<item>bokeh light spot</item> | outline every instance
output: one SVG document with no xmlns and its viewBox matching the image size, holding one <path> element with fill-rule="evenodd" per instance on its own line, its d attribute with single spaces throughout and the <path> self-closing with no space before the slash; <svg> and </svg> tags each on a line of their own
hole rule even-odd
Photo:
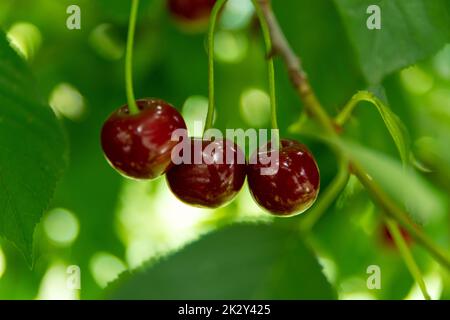
<svg viewBox="0 0 450 320">
<path fill-rule="evenodd" d="M 207 98 L 203 96 L 190 96 L 185 102 L 182 109 L 182 114 L 184 118 L 187 125 L 188 129 L 189 136 L 194 137 L 201 137 L 204 129 L 209 103 Z M 215 117 L 216 119 L 216 112 Z"/>
<path fill-rule="evenodd" d="M 254 222 L 259 221 L 264 223 L 268 223 L 274 220 L 274 216 L 270 214 L 259 206 L 252 196 L 247 180 L 240 192 L 236 197 L 235 203 L 236 202 L 238 214 L 236 216 L 236 221 L 245 222 L 249 221 Z"/>
<path fill-rule="evenodd" d="M 254 8 L 252 4 L 251 0 L 229 0 L 226 5 L 220 21 L 222 27 L 226 29 L 239 29 L 243 28 L 250 22 L 254 12 Z"/>
<path fill-rule="evenodd" d="M 208 218 L 215 211 L 212 209 L 204 209 L 193 207 L 182 202 L 173 195 L 168 187 L 164 185 L 161 185 L 158 191 L 158 195 L 155 200 L 156 211 L 158 214 L 158 218 L 161 228 L 166 232 L 166 237 L 171 239 L 176 245 L 183 243 L 199 233 L 196 228 L 202 220 Z"/>
<path fill-rule="evenodd" d="M 125 49 L 125 44 L 118 39 L 120 38 L 116 36 L 114 32 L 114 27 L 110 24 L 105 23 L 98 26 L 94 29 L 90 35 L 89 40 L 90 43 L 95 52 L 105 59 L 108 60 L 119 60 L 123 56 Z"/>
<path fill-rule="evenodd" d="M 427 287 L 427 291 L 430 296 L 432 300 L 439 300 L 441 296 L 443 289 L 443 285 L 442 278 L 438 270 L 433 270 L 431 273 L 424 275 L 424 281 Z M 423 294 L 420 288 L 415 282 L 410 291 L 404 300 L 424 300 Z"/>
<path fill-rule="evenodd" d="M 214 53 L 217 60 L 227 63 L 238 63 L 242 61 L 245 57 L 248 50 L 248 39 L 244 34 L 227 31 L 220 31 L 216 33 L 215 39 L 215 43 Z"/>
<path fill-rule="evenodd" d="M 67 246 L 73 243 L 77 237 L 79 232 L 79 223 L 77 217 L 71 212 L 65 209 L 57 208 L 49 212 L 44 219 L 43 225 L 45 233 L 50 240 L 56 244 L 62 246 Z"/>
<path fill-rule="evenodd" d="M 401 71 L 400 76 L 403 84 L 406 89 L 412 93 L 418 95 L 422 95 L 428 92 L 432 89 L 434 84 L 434 80 L 433 76 L 426 72 L 418 66 L 414 66 Z"/>
<path fill-rule="evenodd" d="M 109 253 L 105 252 L 98 252 L 91 258 L 89 266 L 90 266 L 90 271 L 95 281 L 101 288 L 106 288 L 107 284 L 115 279 L 123 272 L 128 269 L 122 260 L 115 256 Z"/>
<path fill-rule="evenodd" d="M 322 267 L 322 270 L 328 281 L 332 284 L 336 284 L 337 276 L 337 268 L 336 264 L 331 258 L 323 256 L 319 256 L 321 257 L 318 257 L 319 262 Z"/>
<path fill-rule="evenodd" d="M 74 121 L 79 120 L 83 117 L 86 111 L 86 108 L 84 99 L 80 92 L 76 88 L 71 85 L 67 83 L 61 83 L 54 88 L 50 96 L 49 104 L 58 116 L 63 116 L 69 119 Z"/>
<path fill-rule="evenodd" d="M 120 197 L 120 206 L 117 213 L 118 217 L 118 228 L 119 234 L 126 247 L 126 260 L 129 267 L 134 268 L 139 266 L 150 258 L 164 254 L 181 246 L 196 237 L 209 228 L 203 226 L 201 222 L 210 218 L 213 211 L 196 208 L 184 204 L 174 197 L 167 186 L 166 181 L 162 178 L 150 182 L 126 181 Z"/>
<path fill-rule="evenodd" d="M 2 277 L 6 270 L 6 258 L 1 247 L 0 248 L 0 278 Z"/>
<path fill-rule="evenodd" d="M 131 240 L 127 247 L 126 256 L 126 260 L 131 269 L 134 269 L 139 267 L 148 260 L 152 257 L 156 256 L 158 253 L 152 241 L 147 239 L 140 239 L 136 238 L 136 239 Z"/>
<path fill-rule="evenodd" d="M 375 300 L 376 298 L 369 290 L 367 287 L 366 279 L 359 277 L 349 277 L 341 282 L 340 286 L 341 290 L 338 292 L 339 296 L 339 300 Z"/>
<path fill-rule="evenodd" d="M 35 55 L 39 49 L 41 45 L 42 41 L 42 36 L 40 30 L 34 25 L 30 23 L 24 22 L 18 22 L 13 25 L 8 31 L 7 36 L 11 42 L 12 46 L 27 60 L 31 60 Z"/>
<path fill-rule="evenodd" d="M 68 285 L 68 277 L 67 268 L 68 266 L 60 262 L 56 262 L 51 265 L 47 270 L 41 281 L 39 291 L 37 297 L 38 300 L 75 300 L 79 299 L 79 290 L 75 289 L 71 289 Z"/>
<path fill-rule="evenodd" d="M 270 116 L 270 99 L 269 95 L 265 92 L 259 89 L 249 89 L 245 91 L 241 94 L 240 108 L 241 116 L 245 122 L 253 127 L 261 127 L 265 125 L 269 122 Z"/>
</svg>

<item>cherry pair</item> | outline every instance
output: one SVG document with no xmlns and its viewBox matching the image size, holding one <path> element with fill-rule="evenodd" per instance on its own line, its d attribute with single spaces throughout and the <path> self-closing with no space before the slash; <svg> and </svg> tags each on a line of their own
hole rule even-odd
<svg viewBox="0 0 450 320">
<path fill-rule="evenodd" d="M 193 138 L 190 144 L 192 148 L 189 164 L 174 165 L 171 160 L 172 150 L 181 142 L 171 138 L 176 129 L 186 129 L 186 125 L 180 113 L 172 106 L 166 102 L 158 99 L 144 99 L 136 101 L 140 113 L 131 115 L 127 105 L 120 108 L 111 115 L 102 127 L 101 142 L 104 153 L 109 163 L 124 176 L 136 179 L 154 179 L 167 172 L 167 181 L 173 193 L 183 201 L 196 206 L 215 208 L 230 202 L 241 188 L 245 180 L 245 164 L 239 166 L 238 161 L 218 161 L 222 155 L 232 155 L 233 159 L 243 158 L 242 152 L 235 144 L 225 140 L 213 142 L 213 148 L 205 148 L 211 143 Z M 201 158 L 201 164 L 195 164 L 194 159 Z M 200 148 L 193 147 L 199 143 L 201 144 Z M 206 152 L 213 149 L 212 153 Z M 201 155 L 195 154 L 200 151 Z"/>
<path fill-rule="evenodd" d="M 103 150 L 110 164 L 125 176 L 137 179 L 153 179 L 167 172 L 167 181 L 172 192 L 181 200 L 189 204 L 201 207 L 217 208 L 231 201 L 241 189 L 247 176 L 250 190 L 256 202 L 262 207 L 275 215 L 288 216 L 303 212 L 313 204 L 319 191 L 319 172 L 314 158 L 304 145 L 292 140 L 282 140 L 279 150 L 254 152 L 249 165 L 238 159 L 244 159 L 244 154 L 235 143 L 227 140 L 208 141 L 191 138 L 190 162 L 174 165 L 171 160 L 172 150 L 180 142 L 172 140 L 172 135 L 176 129 L 186 129 L 186 125 L 180 113 L 173 107 L 164 101 L 156 99 L 137 100 L 140 113 L 131 115 L 127 106 L 121 107 L 109 117 L 102 129 L 101 139 Z M 271 152 L 276 152 L 276 164 L 259 161 L 264 154 L 272 156 Z M 267 174 L 262 174 L 270 166 L 275 167 L 277 171 Z M 199 164 L 193 159 L 201 159 Z M 201 148 L 196 147 L 199 143 Z"/>
<path fill-rule="evenodd" d="M 296 141 L 290 140 L 282 140 L 279 150 L 270 151 L 270 144 L 253 154 L 249 163 L 245 164 L 244 154 L 236 144 L 228 140 L 211 141 L 192 139 L 190 144 L 191 152 L 189 164 L 176 165 L 167 172 L 167 181 L 173 193 L 181 200 L 189 204 L 202 207 L 213 208 L 219 207 L 231 201 L 241 189 L 247 174 L 249 188 L 254 199 L 260 206 L 274 215 L 283 216 L 289 216 L 301 213 L 310 208 L 317 198 L 320 184 L 319 170 L 312 155 L 305 146 Z M 201 153 L 202 163 L 192 164 L 196 153 Z M 275 159 L 274 163 L 262 159 Z M 201 148 L 195 148 L 196 143 L 200 144 Z M 232 159 L 226 159 L 227 155 L 231 155 Z"/>
</svg>

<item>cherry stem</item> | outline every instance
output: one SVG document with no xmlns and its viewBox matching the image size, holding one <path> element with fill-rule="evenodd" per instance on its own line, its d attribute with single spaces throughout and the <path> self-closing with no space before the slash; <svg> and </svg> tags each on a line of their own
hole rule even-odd
<svg viewBox="0 0 450 320">
<path fill-rule="evenodd" d="M 338 115 L 336 116 L 335 121 L 338 125 L 343 126 L 345 125 L 350 118 L 355 108 L 360 102 L 365 101 L 373 104 L 376 105 L 377 103 L 373 94 L 369 92 L 365 91 L 360 91 L 354 95 L 342 109 Z"/>
<path fill-rule="evenodd" d="M 273 45 L 272 52 L 281 56 L 285 63 L 289 72 L 292 83 L 303 103 L 307 114 L 319 124 L 320 124 L 326 134 L 332 138 L 338 138 L 335 124 L 323 107 L 317 98 L 302 67 L 301 61 L 292 49 L 285 36 L 272 9 L 271 0 L 257 0 L 268 23 Z M 371 179 L 360 165 L 351 159 L 349 159 L 353 174 L 357 177 L 370 194 L 373 200 L 378 203 L 385 213 L 407 229 L 419 244 L 426 248 L 430 254 L 448 270 L 450 270 L 450 258 L 446 252 L 437 246 L 418 228 L 411 222 L 407 213 L 401 208 Z M 336 146 L 331 146 L 339 157 L 341 153 Z"/>
<path fill-rule="evenodd" d="M 215 108 L 215 86 L 214 81 L 215 77 L 214 66 L 214 43 L 215 31 L 219 13 L 224 6 L 227 0 L 218 0 L 215 4 L 212 10 L 210 20 L 208 36 L 208 52 L 209 74 L 209 106 L 204 131 L 212 127 L 213 123 Z M 259 19 L 267 51 L 268 61 L 269 94 L 271 106 L 271 125 L 272 129 L 278 130 L 277 115 L 276 90 L 275 81 L 275 72 L 274 61 L 272 55 L 272 41 L 268 24 L 258 2 L 253 0 L 254 6 Z M 276 146 L 280 146 L 278 131 L 276 137 L 272 137 L 272 141 L 276 142 Z"/>
<path fill-rule="evenodd" d="M 269 88 L 269 92 L 271 107 L 271 125 L 272 129 L 278 130 L 277 111 L 276 87 L 275 80 L 275 71 L 273 55 L 273 49 L 272 40 L 268 23 L 260 5 L 258 1 L 252 0 L 255 8 L 256 13 L 258 17 L 266 48 L 267 52 L 267 64 L 268 68 Z M 276 139 L 277 144 L 279 147 L 279 135 Z"/>
<path fill-rule="evenodd" d="M 208 86 L 209 94 L 209 100 L 208 111 L 205 124 L 204 132 L 212 127 L 214 118 L 215 106 L 215 86 L 214 79 L 215 81 L 214 62 L 214 47 L 215 31 L 218 18 L 220 11 L 228 0 L 217 0 L 211 12 L 210 19 L 208 37 L 208 63 L 209 71 L 208 69 L 209 83 L 209 88 Z"/>
<path fill-rule="evenodd" d="M 134 41 L 135 29 L 139 4 L 139 0 L 132 0 L 131 12 L 130 15 L 128 31 L 126 52 L 125 73 L 126 91 L 127 97 L 128 107 L 130 114 L 135 114 L 139 113 L 139 109 L 136 103 L 136 100 L 134 95 L 132 75 L 133 75 L 132 66 L 133 49 Z"/>
<path fill-rule="evenodd" d="M 347 184 L 350 176 L 348 169 L 349 164 L 348 159 L 341 156 L 339 163 L 338 172 L 333 181 L 329 184 L 327 188 L 321 195 L 317 202 L 304 217 L 300 220 L 300 230 L 304 233 L 308 233 L 314 226 L 317 222 L 330 207 L 341 192 Z"/>
<path fill-rule="evenodd" d="M 417 283 L 423 295 L 426 300 L 432 300 L 428 292 L 420 270 L 414 259 L 414 258 L 401 232 L 397 223 L 393 220 L 389 218 L 384 218 L 388 229 L 409 271 L 414 279 Z"/>
<path fill-rule="evenodd" d="M 364 171 L 357 163 L 353 162 L 351 165 L 354 173 L 358 178 L 362 184 L 371 195 L 374 201 L 378 203 L 380 207 L 387 216 L 393 219 L 405 228 L 413 237 L 418 243 L 428 250 L 435 259 L 438 262 L 448 270 L 450 270 L 450 258 L 447 253 L 433 243 L 433 242 L 419 227 L 412 223 L 407 213 L 394 202 Z"/>
<path fill-rule="evenodd" d="M 407 213 L 393 202 L 383 192 L 364 172 L 361 167 L 353 163 L 352 166 L 361 183 L 365 184 L 366 189 L 374 191 L 373 198 L 378 199 L 380 206 L 390 207 L 390 215 L 398 222 L 404 225 L 410 232 L 416 240 L 422 244 L 445 266 L 450 270 L 450 257 L 443 251 L 439 248 L 435 246 L 433 242 L 413 224 L 408 217 Z M 338 115 L 335 119 L 336 123 L 341 126 L 345 125 L 357 105 L 363 101 L 369 102 L 379 109 L 379 111 L 383 117 L 382 110 L 386 108 L 382 102 L 375 96 L 371 93 L 366 91 L 360 91 L 354 95 Z M 405 167 L 408 165 L 408 156 L 401 147 L 399 147 L 390 126 L 387 127 L 396 144 L 399 154 Z M 420 282 L 417 283 L 421 286 Z"/>
<path fill-rule="evenodd" d="M 286 38 L 272 9 L 271 0 L 256 0 L 267 23 L 272 43 L 272 56 L 279 55 L 283 60 L 287 68 L 293 86 L 302 100 L 307 113 L 312 117 L 322 124 L 326 132 L 330 134 L 335 134 L 335 127 L 332 121 L 326 112 L 322 107 L 309 83 L 307 75 L 303 69 L 301 60 L 294 52 Z"/>
</svg>

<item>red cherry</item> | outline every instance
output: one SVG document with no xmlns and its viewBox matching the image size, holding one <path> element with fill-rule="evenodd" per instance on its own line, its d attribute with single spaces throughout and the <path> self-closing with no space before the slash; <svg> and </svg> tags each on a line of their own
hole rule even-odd
<svg viewBox="0 0 450 320">
<path fill-rule="evenodd" d="M 168 0 L 168 7 L 171 13 L 176 17 L 186 22 L 197 22 L 208 19 L 211 11 L 216 1 L 217 0 Z"/>
<path fill-rule="evenodd" d="M 248 182 L 251 193 L 256 202 L 263 208 L 275 215 L 280 216 L 290 216 L 302 213 L 312 206 L 316 199 L 320 188 L 320 176 L 318 167 L 313 156 L 305 146 L 294 140 L 281 140 L 281 145 L 279 150 L 275 151 L 270 151 L 270 142 L 267 146 L 267 151 L 258 151 L 253 154 L 247 168 Z M 262 156 L 277 158 L 276 165 L 279 169 L 271 174 L 263 175 L 260 170 L 271 167 L 271 164 L 263 164 L 261 160 Z M 275 156 L 271 152 L 276 152 Z"/>
<path fill-rule="evenodd" d="M 389 228 L 384 224 L 382 224 L 381 229 L 381 238 L 383 242 L 387 247 L 392 248 L 396 248 L 396 245 L 392 235 L 390 232 Z M 401 226 L 399 226 L 399 229 L 402 236 L 408 246 L 412 245 L 412 238 L 408 231 L 404 228 Z"/>
<path fill-rule="evenodd" d="M 123 106 L 111 114 L 103 126 L 101 134 L 101 142 L 104 153 L 108 161 L 114 168 L 127 177 L 138 179 L 152 179 L 158 177 L 166 171 L 171 163 L 171 152 L 173 148 L 178 142 L 171 140 L 172 134 L 176 129 L 186 129 L 186 125 L 180 113 L 173 107 L 165 101 L 156 99 L 145 99 L 136 101 L 140 112 L 137 114 L 130 114 L 129 110 L 127 105 Z"/>
<path fill-rule="evenodd" d="M 186 157 L 189 163 L 184 163 L 174 166 L 168 171 L 166 176 L 168 184 L 171 190 L 177 198 L 186 203 L 194 206 L 206 208 L 216 208 L 224 205 L 230 202 L 241 189 L 245 180 L 245 158 L 243 153 L 237 145 L 228 140 L 221 140 L 209 141 L 193 138 L 188 140 L 187 144 L 190 149 L 190 156 Z M 181 156 L 185 156 L 184 152 L 180 152 Z"/>
</svg>

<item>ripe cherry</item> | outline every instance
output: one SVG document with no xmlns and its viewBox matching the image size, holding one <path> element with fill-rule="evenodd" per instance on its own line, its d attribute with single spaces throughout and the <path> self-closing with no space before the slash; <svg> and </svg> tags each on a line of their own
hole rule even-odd
<svg viewBox="0 0 450 320">
<path fill-rule="evenodd" d="M 211 11 L 216 1 L 217 0 L 168 0 L 168 7 L 170 12 L 181 22 L 187 24 L 193 24 L 191 23 L 200 24 L 207 24 Z"/>
<path fill-rule="evenodd" d="M 123 106 L 111 114 L 103 126 L 101 134 L 101 142 L 104 153 L 110 164 L 121 173 L 128 177 L 138 179 L 152 179 L 158 177 L 166 171 L 171 163 L 171 152 L 173 148 L 178 142 L 171 140 L 172 134 L 176 129 L 186 129 L 186 125 L 180 113 L 173 107 L 163 100 L 153 99 L 145 99 L 136 101 L 140 112 L 136 114 L 130 114 L 129 109 L 127 105 Z"/>
<path fill-rule="evenodd" d="M 381 235 L 381 239 L 385 246 L 389 248 L 396 248 L 396 245 L 393 237 L 389 229 L 386 224 L 382 224 L 380 233 Z M 401 226 L 399 226 L 400 233 L 408 246 L 412 245 L 412 238 L 408 231 L 404 228 Z"/>
<path fill-rule="evenodd" d="M 270 142 L 266 148 L 255 152 L 250 159 L 247 169 L 249 187 L 252 195 L 256 202 L 263 208 L 275 215 L 280 216 L 290 216 L 302 213 L 312 206 L 316 199 L 319 191 L 320 183 L 319 169 L 313 156 L 307 148 L 299 142 L 292 140 L 281 140 L 279 150 L 270 151 Z M 276 159 L 274 164 L 264 164 L 261 160 L 264 156 Z M 273 172 L 268 172 L 264 175 L 260 169 L 275 168 Z M 275 158 L 273 152 L 275 152 Z"/>
<path fill-rule="evenodd" d="M 238 146 L 229 140 L 218 140 L 210 141 L 192 138 L 188 140 L 186 148 L 179 153 L 187 160 L 178 165 L 174 165 L 167 173 L 166 177 L 169 186 L 172 191 L 181 201 L 194 206 L 206 208 L 216 208 L 224 205 L 231 201 L 241 189 L 245 180 L 246 172 L 244 154 Z M 184 154 L 187 149 L 190 154 Z"/>
</svg>

